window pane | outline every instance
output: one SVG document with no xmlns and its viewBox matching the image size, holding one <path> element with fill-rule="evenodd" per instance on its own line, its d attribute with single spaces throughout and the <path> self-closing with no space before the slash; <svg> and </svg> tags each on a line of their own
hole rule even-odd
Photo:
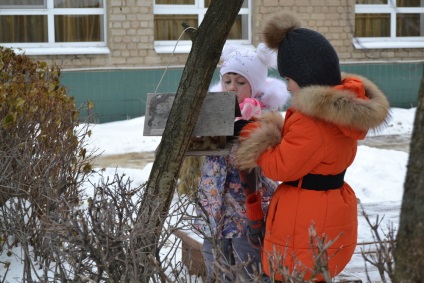
<svg viewBox="0 0 424 283">
<path fill-rule="evenodd" d="M 355 37 L 390 37 L 390 14 L 355 14 Z"/>
<path fill-rule="evenodd" d="M 46 0 L 0 0 L 0 8 L 11 8 L 15 9 L 26 8 L 46 8 Z"/>
<path fill-rule="evenodd" d="M 356 4 L 387 4 L 388 2 L 388 0 L 356 0 Z"/>
<path fill-rule="evenodd" d="M 183 21 L 190 26 L 196 28 L 198 27 L 198 20 L 197 15 L 154 15 L 155 35 L 155 40 L 177 40 L 180 36 L 184 29 L 182 26 Z M 180 40 L 191 40 L 187 35 L 183 35 Z"/>
<path fill-rule="evenodd" d="M 421 7 L 424 6 L 420 3 L 423 1 L 419 0 L 396 0 L 396 3 L 397 7 Z"/>
<path fill-rule="evenodd" d="M 396 19 L 396 36 L 400 37 L 404 37 L 423 36 L 422 29 L 423 31 L 424 15 L 424 14 L 397 14 Z"/>
<path fill-rule="evenodd" d="M 248 39 L 248 22 L 247 24 L 248 16 L 246 15 L 238 15 L 232 27 L 228 36 L 228 39 L 238 40 L 243 39 Z"/>
<path fill-rule="evenodd" d="M 47 17 L 40 15 L 14 15 L 12 16 L 0 16 L 0 42 L 5 43 L 15 43 L 20 42 L 24 43 L 33 42 L 48 42 L 47 23 Z"/>
<path fill-rule="evenodd" d="M 103 1 L 101 0 L 54 0 L 54 7 L 57 8 L 102 8 L 103 6 Z"/>
<path fill-rule="evenodd" d="M 102 41 L 103 37 L 101 33 L 101 29 L 103 28 L 103 16 L 97 15 L 58 15 L 54 17 L 55 19 L 55 42 L 81 42 Z"/>
<path fill-rule="evenodd" d="M 172 5 L 177 5 L 181 4 L 188 5 L 194 5 L 195 1 L 196 0 L 156 0 L 155 3 L 156 4 L 162 4 L 167 5 L 165 4 Z"/>
</svg>

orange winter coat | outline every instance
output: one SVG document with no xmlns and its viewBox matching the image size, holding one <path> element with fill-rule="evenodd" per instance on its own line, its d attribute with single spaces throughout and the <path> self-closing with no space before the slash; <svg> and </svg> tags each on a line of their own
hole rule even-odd
<svg viewBox="0 0 424 283">
<path fill-rule="evenodd" d="M 346 182 L 338 189 L 325 190 L 315 190 L 302 188 L 302 177 L 308 174 L 336 175 L 346 170 L 353 163 L 357 149 L 357 141 L 364 138 L 368 130 L 380 126 L 387 117 L 389 109 L 388 101 L 379 89 L 371 82 L 364 78 L 360 79 L 344 75 L 343 85 L 334 87 L 315 86 L 304 88 L 293 94 L 292 107 L 287 110 L 284 123 L 279 112 L 263 116 L 256 125 L 250 124 L 243 130 L 241 146 L 237 153 L 237 159 L 241 168 L 246 169 L 259 164 L 265 176 L 282 182 L 272 197 L 266 218 L 266 226 L 263 247 L 263 270 L 270 276 L 282 281 L 282 274 L 278 272 L 283 266 L 288 267 L 290 274 L 294 271 L 305 272 L 304 279 L 323 280 L 322 274 L 317 273 L 312 279 L 314 264 L 314 257 L 311 245 L 310 228 L 313 223 L 318 237 L 325 235 L 325 241 L 336 240 L 328 249 L 328 268 L 332 277 L 341 272 L 350 260 L 356 247 L 357 237 L 357 201 L 354 191 Z M 299 180 L 297 187 L 284 183 L 295 180 Z"/>
</svg>

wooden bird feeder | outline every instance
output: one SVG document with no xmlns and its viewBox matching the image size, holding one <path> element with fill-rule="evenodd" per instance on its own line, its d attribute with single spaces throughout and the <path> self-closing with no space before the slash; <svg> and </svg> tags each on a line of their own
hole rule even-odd
<svg viewBox="0 0 424 283">
<path fill-rule="evenodd" d="M 209 92 L 206 96 L 196 125 L 193 132 L 193 137 L 219 137 L 219 143 L 216 149 L 195 149 L 189 148 L 186 154 L 188 156 L 227 155 L 229 152 L 229 147 L 226 141 L 226 136 L 233 136 L 234 132 L 234 124 L 235 118 L 241 116 L 240 109 L 234 92 Z M 147 98 L 143 136 L 160 136 L 163 134 L 170 111 L 175 97 L 175 93 L 148 93 Z"/>
</svg>

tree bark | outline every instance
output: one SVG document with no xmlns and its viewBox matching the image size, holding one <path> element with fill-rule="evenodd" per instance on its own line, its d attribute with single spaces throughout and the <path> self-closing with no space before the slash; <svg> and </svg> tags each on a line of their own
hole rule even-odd
<svg viewBox="0 0 424 283">
<path fill-rule="evenodd" d="M 159 262 L 157 243 L 175 191 L 179 170 L 186 152 L 204 100 L 214 72 L 219 61 L 222 50 L 230 30 L 241 7 L 243 0 L 214 0 L 210 5 L 200 26 L 192 39 L 192 48 L 188 57 L 176 95 L 157 153 L 143 196 L 143 203 L 137 223 L 137 227 L 144 227 L 143 231 L 150 231 L 137 239 L 137 247 L 142 254 L 144 258 L 155 259 Z M 147 259 L 142 270 L 138 270 L 144 281 L 148 277 L 155 273 L 150 266 Z"/>
<path fill-rule="evenodd" d="M 422 282 L 424 275 L 424 70 L 419 95 L 410 148 L 410 152 L 406 179 L 404 187 L 404 193 L 402 203 L 398 235 L 397 236 L 397 244 L 395 252 L 395 276 L 397 282 Z"/>
</svg>

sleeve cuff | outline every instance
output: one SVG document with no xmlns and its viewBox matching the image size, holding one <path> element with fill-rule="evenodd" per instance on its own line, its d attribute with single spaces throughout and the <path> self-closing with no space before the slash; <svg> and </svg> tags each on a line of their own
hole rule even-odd
<svg viewBox="0 0 424 283">
<path fill-rule="evenodd" d="M 264 218 L 264 215 L 262 209 L 261 202 L 261 198 L 260 194 L 252 193 L 246 199 L 246 214 L 248 219 L 253 220 L 260 220 Z"/>
</svg>

